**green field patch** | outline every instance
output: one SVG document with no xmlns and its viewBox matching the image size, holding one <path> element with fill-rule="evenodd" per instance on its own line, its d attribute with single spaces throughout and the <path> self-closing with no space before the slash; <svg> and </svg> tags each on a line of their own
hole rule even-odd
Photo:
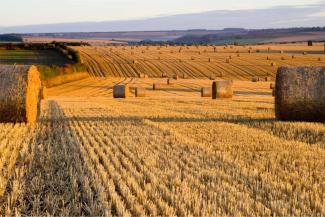
<svg viewBox="0 0 325 217">
<path fill-rule="evenodd" d="M 28 65 L 50 65 L 63 66 L 67 64 L 73 64 L 73 61 L 68 59 L 61 53 L 56 50 L 0 50 L 0 64 L 7 64 Z"/>
</svg>

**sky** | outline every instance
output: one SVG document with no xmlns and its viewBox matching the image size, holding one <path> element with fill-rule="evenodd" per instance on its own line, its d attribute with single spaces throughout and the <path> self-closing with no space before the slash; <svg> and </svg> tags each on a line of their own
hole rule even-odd
<svg viewBox="0 0 325 217">
<path fill-rule="evenodd" d="M 253 9 L 257 9 L 281 6 L 297 6 L 302 7 L 306 5 L 321 3 L 325 3 L 325 0 L 261 0 L 185 0 L 1 0 L 0 7 L 0 26 L 4 27 L 9 26 L 15 26 L 39 24 L 64 23 L 90 21 L 104 21 L 125 20 L 138 19 L 170 15 L 203 12 L 203 11 L 224 10 Z"/>
</svg>

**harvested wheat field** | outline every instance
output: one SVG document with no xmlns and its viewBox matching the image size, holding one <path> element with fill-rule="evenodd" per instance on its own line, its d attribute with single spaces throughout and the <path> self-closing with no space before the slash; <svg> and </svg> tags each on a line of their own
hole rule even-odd
<svg viewBox="0 0 325 217">
<path fill-rule="evenodd" d="M 42 101 L 42 108 L 40 120 L 36 125 L 14 124 L 0 124 L 0 205 L 0 214 L 5 215 L 58 215 L 71 216 L 90 215 L 121 216 L 251 216 L 318 216 L 325 215 L 325 136 L 325 126 L 321 123 L 286 122 L 276 121 L 274 114 L 274 100 L 269 82 L 233 81 L 233 99 L 221 99 L 201 98 L 201 88 L 213 85 L 211 80 L 180 79 L 167 86 L 167 79 L 109 78 L 88 78 L 83 80 L 70 83 L 48 89 L 47 99 Z M 113 86 L 128 84 L 130 90 L 128 99 L 113 99 Z M 135 98 L 134 93 L 136 87 L 146 88 L 146 95 L 142 98 Z M 161 90 L 152 91 L 152 83 L 161 83 Z"/>
<path fill-rule="evenodd" d="M 176 74 L 181 77 L 185 76 L 189 78 L 204 78 L 217 77 L 225 79 L 248 80 L 255 76 L 265 77 L 269 76 L 274 78 L 278 66 L 299 66 L 304 65 L 325 66 L 325 61 L 319 58 L 324 57 L 324 45 L 319 43 L 311 47 L 306 44 L 294 44 L 243 46 L 136 46 L 122 46 L 72 47 L 80 52 L 82 60 L 87 67 L 90 74 L 97 76 L 132 77 L 139 77 L 143 73 L 151 77 L 160 77 L 164 74 L 170 77 Z"/>
</svg>

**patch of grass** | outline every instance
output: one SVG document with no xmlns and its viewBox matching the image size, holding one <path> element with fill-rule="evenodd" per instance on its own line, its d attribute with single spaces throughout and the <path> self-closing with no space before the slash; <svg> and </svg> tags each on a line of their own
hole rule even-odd
<svg viewBox="0 0 325 217">
<path fill-rule="evenodd" d="M 5 64 L 12 65 L 10 64 L 25 65 L 46 65 L 50 66 L 52 65 L 63 66 L 67 64 L 72 64 L 73 62 L 74 61 L 68 59 L 58 51 L 53 49 L 54 50 L 0 50 L 0 64 Z"/>
</svg>

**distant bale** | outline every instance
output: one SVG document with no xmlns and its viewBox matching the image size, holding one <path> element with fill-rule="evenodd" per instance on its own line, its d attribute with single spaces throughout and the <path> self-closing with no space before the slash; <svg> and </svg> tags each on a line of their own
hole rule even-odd
<svg viewBox="0 0 325 217">
<path fill-rule="evenodd" d="M 153 89 L 154 91 L 159 90 L 163 89 L 162 88 L 162 84 L 158 83 L 154 83 L 153 85 Z"/>
<path fill-rule="evenodd" d="M 182 78 L 184 79 L 188 79 L 188 75 L 187 74 L 183 74 Z"/>
<path fill-rule="evenodd" d="M 166 78 L 167 76 L 167 75 L 164 71 L 161 76 L 162 78 Z"/>
<path fill-rule="evenodd" d="M 304 55 L 305 55 L 309 54 L 306 52 L 301 53 Z"/>
<path fill-rule="evenodd" d="M 313 41 L 308 41 L 308 46 L 313 46 Z"/>
<path fill-rule="evenodd" d="M 279 120 L 290 121 L 325 121 L 325 67 L 279 67 L 276 78 L 275 97 L 275 110 L 276 116 Z"/>
<path fill-rule="evenodd" d="M 269 76 L 266 76 L 265 79 L 266 82 L 271 81 L 273 79 Z"/>
<path fill-rule="evenodd" d="M 35 123 L 37 120 L 39 114 L 41 85 L 40 76 L 39 72 L 35 66 L 11 66 L 1 65 L 0 68 L 0 122 L 12 122 L 16 123 L 18 122 Z"/>
<path fill-rule="evenodd" d="M 113 87 L 113 97 L 116 98 L 125 98 L 129 97 L 129 85 L 127 84 L 123 85 L 117 85 Z"/>
<path fill-rule="evenodd" d="M 139 78 L 145 78 L 145 74 L 144 73 L 140 73 L 139 76 Z"/>
<path fill-rule="evenodd" d="M 135 96 L 138 97 L 145 97 L 146 95 L 146 89 L 141 87 L 136 87 L 135 90 Z"/>
<path fill-rule="evenodd" d="M 172 85 L 174 82 L 173 83 L 174 79 L 172 79 L 168 78 L 167 81 L 167 85 Z"/>
<path fill-rule="evenodd" d="M 277 64 L 274 62 L 273 61 L 270 65 L 273 67 L 275 67 Z"/>
<path fill-rule="evenodd" d="M 285 52 L 281 50 L 280 53 L 281 54 L 283 54 Z"/>
<path fill-rule="evenodd" d="M 273 89 L 271 90 L 275 89 L 275 84 L 273 83 L 270 84 L 270 89 Z"/>
<path fill-rule="evenodd" d="M 212 97 L 212 89 L 209 87 L 205 87 L 201 88 L 201 97 Z"/>
<path fill-rule="evenodd" d="M 255 77 L 252 77 L 251 81 L 254 82 L 259 82 L 260 80 L 261 79 L 257 76 L 253 76 Z"/>
<path fill-rule="evenodd" d="M 216 78 L 217 77 L 213 74 L 211 74 L 209 78 L 211 80 L 215 80 Z"/>
<path fill-rule="evenodd" d="M 233 96 L 233 81 L 229 80 L 224 80 L 226 81 L 214 81 L 212 85 L 212 97 L 213 99 L 222 98 L 232 98 Z"/>
<path fill-rule="evenodd" d="M 171 77 L 175 80 L 178 80 L 179 78 L 180 77 L 176 74 L 175 74 Z"/>
</svg>

